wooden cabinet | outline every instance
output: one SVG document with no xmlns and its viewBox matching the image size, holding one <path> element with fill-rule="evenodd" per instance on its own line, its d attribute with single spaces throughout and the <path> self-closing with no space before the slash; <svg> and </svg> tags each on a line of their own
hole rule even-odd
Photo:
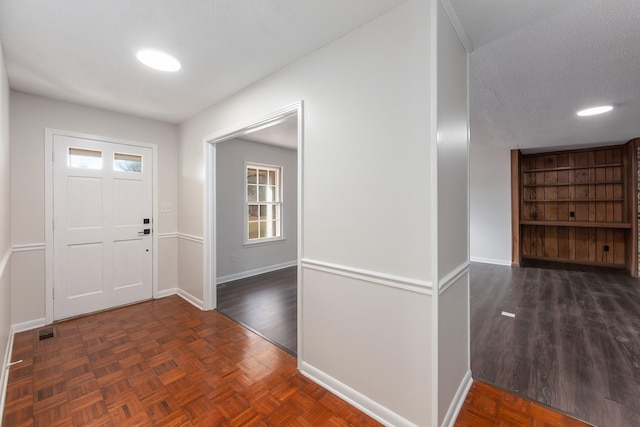
<svg viewBox="0 0 640 427">
<path fill-rule="evenodd" d="M 626 268 L 635 275 L 638 268 L 633 266 L 637 250 L 635 192 L 635 144 L 630 143 L 625 145 L 584 150 L 578 150 L 526 155 L 516 151 L 512 155 L 512 194 L 518 199 L 514 201 L 514 263 L 519 264 L 522 259 L 532 259 L 590 264 Z"/>
</svg>

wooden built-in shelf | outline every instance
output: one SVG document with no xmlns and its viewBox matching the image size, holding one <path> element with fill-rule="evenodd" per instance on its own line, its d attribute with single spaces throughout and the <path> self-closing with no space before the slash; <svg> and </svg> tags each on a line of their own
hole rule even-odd
<svg viewBox="0 0 640 427">
<path fill-rule="evenodd" d="M 630 223 L 603 222 L 587 221 L 545 221 L 527 220 L 523 220 L 519 222 L 522 225 L 555 226 L 566 227 L 578 227 L 601 228 L 629 229 L 632 228 L 632 224 Z"/>
<path fill-rule="evenodd" d="M 575 264 L 587 265 L 594 266 L 602 266 L 603 262 L 593 261 L 577 261 L 568 259 L 564 259 L 560 261 L 564 263 Z M 556 257 L 534 256 L 528 256 L 525 258 L 537 261 L 559 261 Z M 609 263 L 611 264 L 607 264 L 607 267 L 624 269 L 626 266 L 623 264 Z"/>
<path fill-rule="evenodd" d="M 623 145 L 598 148 L 531 154 L 523 154 L 518 150 L 512 150 L 512 197 L 513 263 L 518 266 L 523 259 L 533 259 L 615 267 L 625 267 L 636 277 L 638 273 L 637 172 L 636 160 L 640 138 Z"/>
<path fill-rule="evenodd" d="M 593 203 L 606 202 L 623 202 L 626 200 L 623 198 L 601 198 L 597 199 L 540 199 L 522 200 L 526 203 L 549 202 L 565 202 L 586 203 L 590 203 L 595 202 Z"/>
<path fill-rule="evenodd" d="M 522 169 L 522 173 L 530 173 L 547 172 L 566 171 L 584 169 L 593 169 L 610 167 L 614 167 L 625 166 L 625 163 L 613 163 L 611 164 L 603 164 L 584 166 L 574 166 L 558 167 L 535 169 Z"/>
<path fill-rule="evenodd" d="M 597 185 L 602 185 L 621 184 L 625 183 L 622 181 L 606 181 L 602 182 L 596 182 L 574 183 L 549 183 L 523 184 L 523 187 L 527 188 L 528 187 L 547 187 L 570 186 L 574 186 Z"/>
</svg>

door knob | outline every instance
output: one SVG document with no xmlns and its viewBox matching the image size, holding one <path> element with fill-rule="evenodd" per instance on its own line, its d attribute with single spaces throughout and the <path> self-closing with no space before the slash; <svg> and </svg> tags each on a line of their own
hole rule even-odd
<svg viewBox="0 0 640 427">
<path fill-rule="evenodd" d="M 142 231 L 138 232 L 138 235 L 146 235 L 151 233 L 151 230 L 149 229 L 145 229 Z"/>
</svg>

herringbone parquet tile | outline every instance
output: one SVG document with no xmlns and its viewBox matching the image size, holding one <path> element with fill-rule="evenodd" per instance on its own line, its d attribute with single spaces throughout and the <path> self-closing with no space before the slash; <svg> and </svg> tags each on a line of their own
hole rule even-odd
<svg viewBox="0 0 640 427">
<path fill-rule="evenodd" d="M 36 330 L 15 335 L 12 360 L 23 360 L 11 368 L 3 421 L 4 426 L 339 426 L 379 426 L 375 421 L 298 373 L 295 358 L 217 312 L 201 312 L 178 297 L 169 297 L 55 324 L 58 336 L 41 342 L 36 342 Z"/>
</svg>

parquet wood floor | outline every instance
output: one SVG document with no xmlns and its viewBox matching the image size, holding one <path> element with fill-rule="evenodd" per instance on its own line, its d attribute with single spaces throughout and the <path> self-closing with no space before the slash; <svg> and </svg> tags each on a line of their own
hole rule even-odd
<svg viewBox="0 0 640 427">
<path fill-rule="evenodd" d="M 7 427 L 36 426 L 357 426 L 381 426 L 377 422 L 303 376 L 297 371 L 294 357 L 218 312 L 202 312 L 176 296 L 172 296 L 63 322 L 56 324 L 57 338 L 36 342 L 37 330 L 15 334 L 12 360 L 21 362 L 11 367 L 2 426 Z M 584 426 L 566 417 L 484 384 L 474 383 L 455 426 Z"/>
<path fill-rule="evenodd" d="M 589 425 L 565 415 L 559 413 L 525 399 L 480 382 L 474 382 L 466 398 L 463 406 L 454 427 L 541 427 L 588 427 Z"/>
<path fill-rule="evenodd" d="M 23 360 L 11 367 L 2 426 L 8 427 L 31 426 L 335 426 L 380 426 L 377 422 L 303 376 L 296 370 L 296 358 L 217 312 L 202 312 L 176 296 L 172 296 L 56 324 L 58 337 L 36 343 L 36 330 L 15 335 L 12 361 Z"/>
</svg>

